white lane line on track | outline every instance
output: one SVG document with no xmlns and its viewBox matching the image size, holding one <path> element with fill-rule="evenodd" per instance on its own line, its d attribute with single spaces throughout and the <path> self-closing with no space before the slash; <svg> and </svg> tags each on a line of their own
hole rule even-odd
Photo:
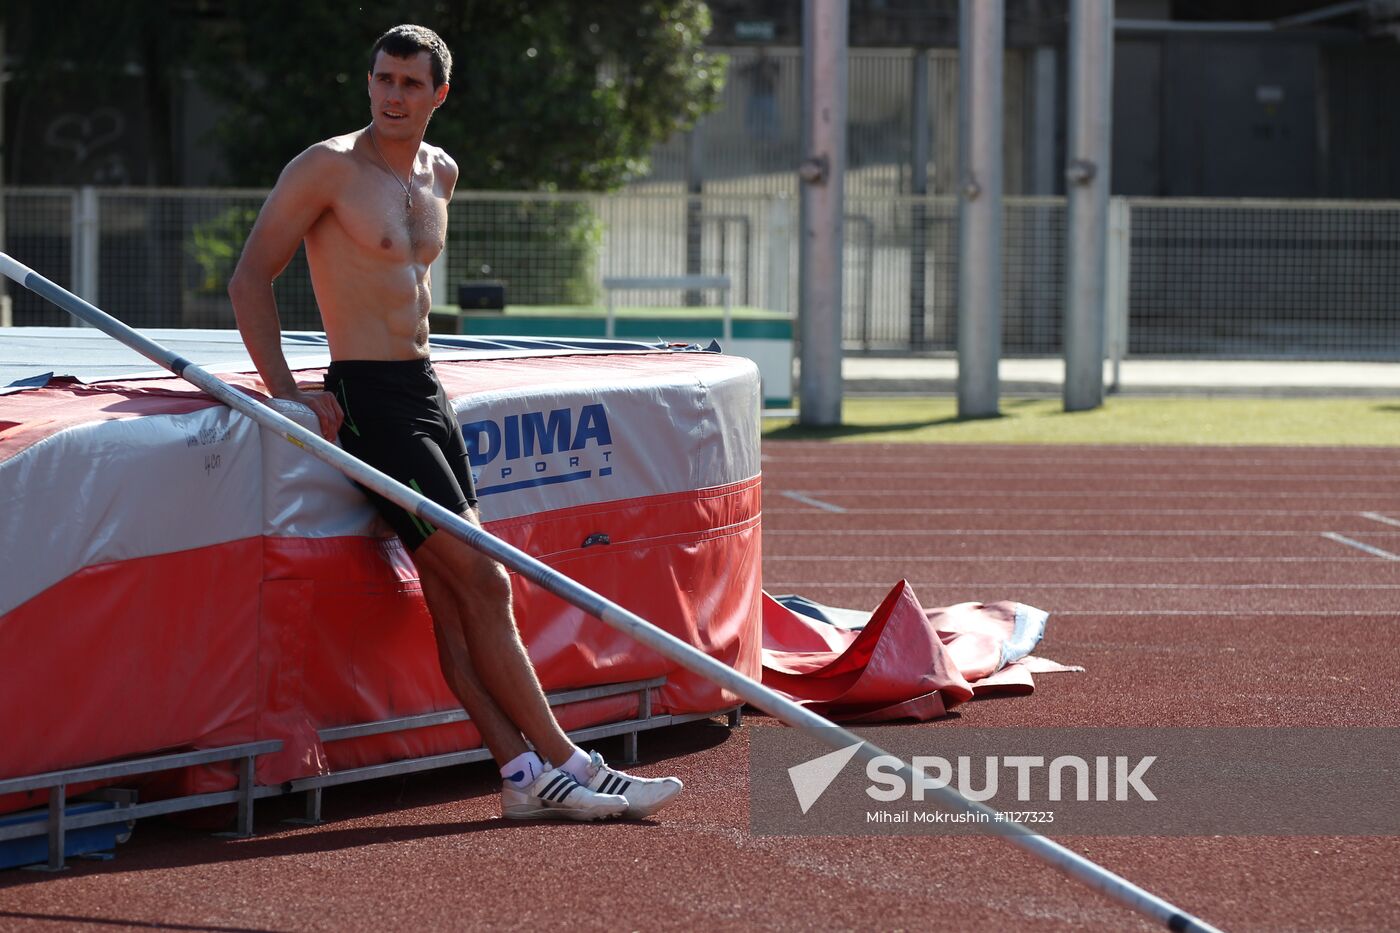
<svg viewBox="0 0 1400 933">
<path fill-rule="evenodd" d="M 784 491 L 780 495 L 793 500 L 826 511 L 836 513 L 845 513 L 847 510 L 841 507 L 806 495 L 800 492 L 792 491 Z"/>
<path fill-rule="evenodd" d="M 1400 520 L 1395 519 L 1375 512 L 1361 512 L 1361 517 L 1377 522 L 1393 526 L 1400 527 Z"/>
<path fill-rule="evenodd" d="M 1333 532 L 1323 532 L 1320 536 L 1360 550 L 1386 560 L 1400 561 L 1400 555 L 1360 542 Z"/>
</svg>

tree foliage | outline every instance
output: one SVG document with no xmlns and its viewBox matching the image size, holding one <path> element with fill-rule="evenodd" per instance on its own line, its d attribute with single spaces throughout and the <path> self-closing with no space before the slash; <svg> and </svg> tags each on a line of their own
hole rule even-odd
<svg viewBox="0 0 1400 933">
<path fill-rule="evenodd" d="M 233 183 L 267 186 L 291 157 L 313 142 L 366 125 L 369 117 L 365 77 L 369 69 L 368 50 L 380 33 L 397 22 L 416 22 L 437 30 L 452 50 L 455 62 L 449 97 L 428 128 L 427 140 L 445 148 L 459 163 L 463 190 L 608 190 L 646 172 L 648 151 L 679 129 L 686 129 L 716 105 L 724 74 L 724 60 L 701 47 L 710 26 L 709 10 L 700 0 L 654 0 L 628 3 L 609 0 L 440 0 L 434 3 L 390 2 L 375 5 L 371 14 L 348 5 L 250 0 L 228 5 L 227 19 L 209 32 L 196 65 L 199 78 L 229 109 L 217 129 Z"/>
</svg>

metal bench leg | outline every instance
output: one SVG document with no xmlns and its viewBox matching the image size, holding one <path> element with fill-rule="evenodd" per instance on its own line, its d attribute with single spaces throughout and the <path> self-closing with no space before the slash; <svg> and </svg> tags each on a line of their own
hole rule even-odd
<svg viewBox="0 0 1400 933">
<path fill-rule="evenodd" d="M 742 706 L 730 710 L 727 716 L 728 724 L 729 728 L 736 729 L 742 727 Z"/>
<path fill-rule="evenodd" d="M 254 765 L 255 761 L 252 755 L 238 759 L 239 789 L 238 813 L 235 830 L 229 832 L 217 833 L 218 836 L 230 838 L 247 838 L 253 836 L 254 774 Z"/>
<path fill-rule="evenodd" d="M 65 860 L 66 838 L 66 784 L 58 784 L 50 789 L 48 808 L 48 859 L 46 864 L 29 866 L 35 870 L 54 872 L 66 870 Z"/>
<path fill-rule="evenodd" d="M 254 771 L 255 763 L 253 755 L 240 759 L 240 787 L 241 795 L 239 806 L 238 833 L 243 837 L 253 836 L 253 815 L 254 800 L 253 793 L 255 782 Z"/>
<path fill-rule="evenodd" d="M 635 730 L 625 734 L 623 738 L 624 744 L 624 764 L 631 765 L 636 763 L 639 759 L 639 730 Z M 644 722 L 652 718 L 652 700 L 650 688 L 643 688 L 639 693 L 639 706 L 637 718 Z"/>
<path fill-rule="evenodd" d="M 322 788 L 316 787 L 304 791 L 304 816 L 288 818 L 283 822 L 301 825 L 318 825 L 323 822 L 322 813 Z"/>
</svg>

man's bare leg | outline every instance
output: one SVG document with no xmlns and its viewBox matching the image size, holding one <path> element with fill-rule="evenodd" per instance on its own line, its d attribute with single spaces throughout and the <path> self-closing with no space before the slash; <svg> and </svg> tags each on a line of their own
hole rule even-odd
<svg viewBox="0 0 1400 933">
<path fill-rule="evenodd" d="M 503 766 L 529 749 L 520 732 L 495 702 L 476 674 L 458 615 L 455 598 L 451 590 L 441 586 L 433 575 L 420 572 L 424 595 L 433 623 L 442 673 L 451 690 L 466 710 L 496 762 Z"/>
<path fill-rule="evenodd" d="M 450 683 L 463 701 L 481 709 L 503 749 L 499 752 L 486 740 L 505 770 L 507 751 L 522 747 L 521 732 L 553 766 L 571 773 L 562 787 L 555 771 L 539 777 L 550 785 L 524 793 L 503 788 L 503 815 L 509 818 L 567 817 L 573 819 L 595 819 L 624 813 L 635 818 L 649 817 L 684 789 L 679 778 L 642 778 L 612 769 L 595 753 L 586 757 L 565 735 L 549 707 L 522 642 L 512 614 L 510 580 L 504 568 L 446 532 L 438 530 L 414 554 L 438 634 L 441 664 Z M 480 523 L 473 511 L 465 517 Z"/>
<path fill-rule="evenodd" d="M 510 580 L 504 568 L 445 531 L 438 530 L 412 555 L 424 582 L 425 598 L 450 603 L 455 609 L 455 621 L 465 640 L 468 667 L 498 712 L 548 760 L 558 766 L 569 759 L 575 749 L 553 715 L 522 642 L 512 614 Z M 461 678 L 471 696 L 470 675 Z M 435 627 L 448 621 L 438 622 L 434 611 Z"/>
</svg>

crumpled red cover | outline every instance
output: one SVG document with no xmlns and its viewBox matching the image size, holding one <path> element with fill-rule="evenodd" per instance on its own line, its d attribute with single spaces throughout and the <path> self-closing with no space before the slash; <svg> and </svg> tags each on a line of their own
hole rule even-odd
<svg viewBox="0 0 1400 933">
<path fill-rule="evenodd" d="M 763 683 L 827 718 L 849 722 L 877 722 L 901 719 L 932 720 L 975 696 L 1030 693 L 1034 687 L 1032 673 L 1076 669 L 1007 649 L 1016 627 L 1017 611 L 1035 610 L 1010 600 L 987 604 L 970 602 L 925 611 L 906 580 L 896 584 L 860 631 L 849 630 L 790 610 L 765 593 L 763 599 Z"/>
</svg>

